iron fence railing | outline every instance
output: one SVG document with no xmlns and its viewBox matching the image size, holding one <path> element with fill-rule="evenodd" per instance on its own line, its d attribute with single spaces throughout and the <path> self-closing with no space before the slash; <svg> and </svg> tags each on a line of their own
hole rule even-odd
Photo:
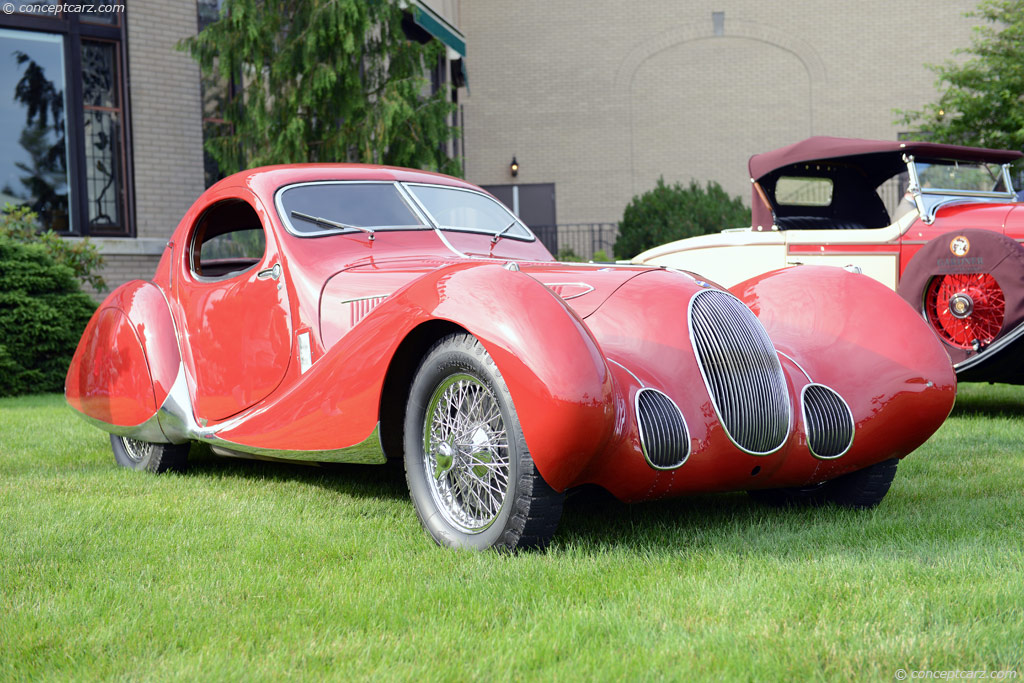
<svg viewBox="0 0 1024 683">
<path fill-rule="evenodd" d="M 563 260 L 576 260 L 589 261 L 598 256 L 600 260 L 614 260 L 613 247 L 618 235 L 618 223 L 570 223 L 566 224 L 530 226 L 532 230 L 551 253 Z"/>
</svg>

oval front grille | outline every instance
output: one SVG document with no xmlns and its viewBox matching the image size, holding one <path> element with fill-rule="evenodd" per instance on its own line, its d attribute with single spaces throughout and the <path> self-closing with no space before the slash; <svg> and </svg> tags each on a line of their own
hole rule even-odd
<svg viewBox="0 0 1024 683">
<path fill-rule="evenodd" d="M 650 388 L 643 388 L 636 394 L 636 411 L 641 444 L 645 457 L 650 465 L 657 469 L 672 469 L 680 466 L 687 460 L 690 448 L 689 437 L 684 419 L 678 406 L 664 393 Z"/>
<path fill-rule="evenodd" d="M 720 290 L 709 289 L 696 293 L 691 300 L 688 314 L 691 339 L 701 371 L 718 417 L 730 438 L 739 448 L 753 455 L 764 455 L 779 449 L 787 439 L 790 428 L 790 408 L 786 381 L 778 356 L 770 339 L 753 312 L 734 296 Z"/>
<path fill-rule="evenodd" d="M 803 413 L 809 448 L 814 457 L 825 459 L 836 458 L 844 454 L 852 444 L 854 433 L 854 422 L 852 414 L 848 406 L 838 393 L 828 387 L 818 384 L 807 384 L 802 393 Z"/>
</svg>

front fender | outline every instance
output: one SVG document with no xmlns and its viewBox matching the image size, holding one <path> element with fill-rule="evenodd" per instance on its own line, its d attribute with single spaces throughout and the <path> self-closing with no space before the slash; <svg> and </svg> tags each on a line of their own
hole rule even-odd
<svg viewBox="0 0 1024 683">
<path fill-rule="evenodd" d="M 857 432 L 851 455 L 832 462 L 828 467 L 841 468 L 844 462 L 875 462 L 910 453 L 928 438 L 948 416 L 955 398 L 956 380 L 948 356 L 920 315 L 890 289 L 868 277 L 829 266 L 801 266 L 767 273 L 734 286 L 731 291 L 752 309 L 766 329 L 777 350 L 792 359 L 812 382 L 822 383 L 840 392 L 852 411 Z"/>
<path fill-rule="evenodd" d="M 431 319 L 453 322 L 478 338 L 493 358 L 508 387 L 531 453 L 541 475 L 556 491 L 565 488 L 601 448 L 613 432 L 612 381 L 600 349 L 585 325 L 560 298 L 530 276 L 492 264 L 458 264 L 431 272 L 395 292 L 365 316 L 288 389 L 261 404 L 250 416 L 217 432 L 218 436 L 238 444 L 269 449 L 315 451 L 343 448 L 365 440 L 379 420 L 378 411 L 386 373 L 400 343 L 415 329 Z"/>
</svg>

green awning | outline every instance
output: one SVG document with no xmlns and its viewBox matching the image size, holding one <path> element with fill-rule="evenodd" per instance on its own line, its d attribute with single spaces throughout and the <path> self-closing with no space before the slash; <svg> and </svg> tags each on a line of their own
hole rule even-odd
<svg viewBox="0 0 1024 683">
<path fill-rule="evenodd" d="M 466 56 L 466 47 L 465 38 L 462 33 L 434 11 L 424 5 L 418 3 L 412 5 L 412 15 L 415 23 L 462 57 Z"/>
</svg>

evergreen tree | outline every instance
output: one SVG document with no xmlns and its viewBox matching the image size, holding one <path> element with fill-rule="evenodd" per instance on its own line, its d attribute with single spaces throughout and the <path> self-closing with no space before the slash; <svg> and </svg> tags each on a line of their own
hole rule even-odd
<svg viewBox="0 0 1024 683">
<path fill-rule="evenodd" d="M 277 163 L 353 161 L 379 163 L 459 173 L 458 163 L 447 156 L 444 148 L 455 132 L 448 122 L 453 109 L 443 89 L 431 96 L 424 74 L 437 63 L 444 49 L 436 40 L 423 45 L 406 37 L 402 27 L 404 11 L 390 0 L 224 0 L 219 19 L 179 46 L 189 51 L 207 76 L 215 75 L 235 92 L 223 102 L 221 116 L 229 125 L 219 127 L 218 135 L 207 140 L 207 150 L 226 174 L 254 166 Z"/>
</svg>

